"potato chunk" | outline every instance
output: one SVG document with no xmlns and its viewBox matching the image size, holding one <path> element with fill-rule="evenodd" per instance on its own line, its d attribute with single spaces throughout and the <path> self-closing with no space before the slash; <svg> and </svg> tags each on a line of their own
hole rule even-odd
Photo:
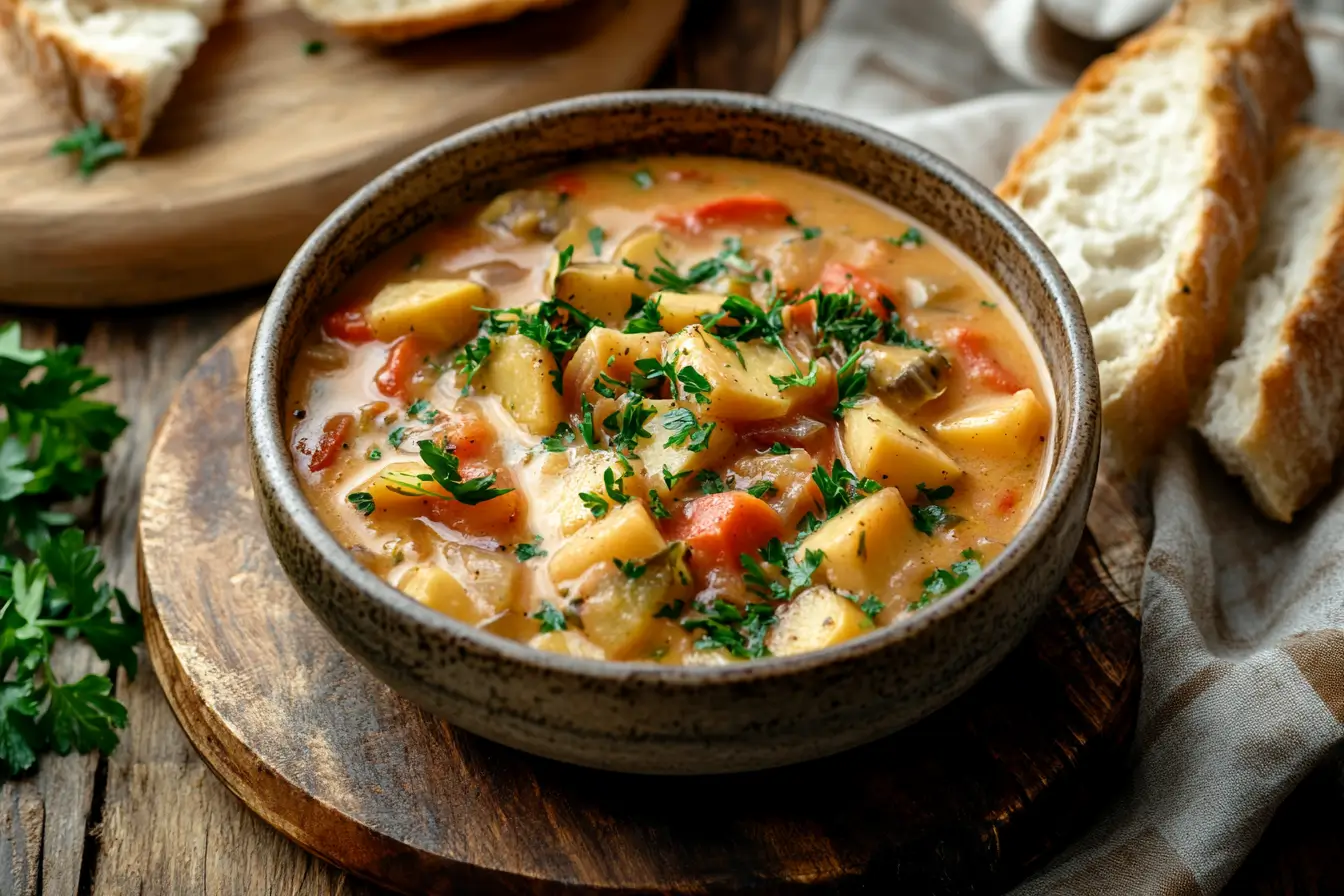
<svg viewBox="0 0 1344 896">
<path fill-rule="evenodd" d="M 650 296 L 650 301 L 658 301 L 662 326 L 665 331 L 674 333 L 688 326 L 699 324 L 703 315 L 716 313 L 721 309 L 725 296 L 706 292 L 680 293 L 669 291 L 660 291 Z"/>
<path fill-rule="evenodd" d="M 529 646 L 537 649 L 559 654 L 594 659 L 606 659 L 606 653 L 582 634 L 576 631 L 566 630 L 536 635 L 528 641 Z"/>
<path fill-rule="evenodd" d="M 676 430 L 670 427 L 664 415 L 679 408 L 690 410 L 698 419 L 701 415 L 700 406 L 693 402 L 666 400 L 645 400 L 645 405 L 655 409 L 657 413 L 645 426 L 652 438 L 639 440 L 636 452 L 643 463 L 645 473 L 641 495 L 653 488 L 663 500 L 671 494 L 684 492 L 694 486 L 694 477 L 686 476 L 676 482 L 675 488 L 669 490 L 663 475 L 664 468 L 674 477 L 680 474 L 697 472 L 718 463 L 736 442 L 736 430 L 727 422 L 700 420 L 701 425 L 712 423 L 714 427 L 706 447 L 699 451 L 691 451 L 689 436 L 679 445 L 670 446 L 666 444 Z"/>
<path fill-rule="evenodd" d="M 477 624 L 491 614 L 471 597 L 456 578 L 441 568 L 430 566 L 419 566 L 411 569 L 403 576 L 398 584 L 400 590 L 432 609 L 469 624 Z"/>
<path fill-rule="evenodd" d="M 924 483 L 933 488 L 955 481 L 963 471 L 919 429 L 875 398 L 868 398 L 856 406 L 845 411 L 842 420 L 842 443 L 853 470 L 858 476 L 871 478 L 884 486 L 895 486 L 904 495 L 914 496 L 918 483 Z"/>
<path fill-rule="evenodd" d="M 419 280 L 390 284 L 382 288 L 369 306 L 367 318 L 375 338 L 386 343 L 411 332 L 447 345 L 464 341 L 475 333 L 483 314 L 473 306 L 486 307 L 490 301 L 487 291 L 479 284 L 465 280 Z"/>
<path fill-rule="evenodd" d="M 670 337 L 664 345 L 664 356 L 678 368 L 692 367 L 710 382 L 710 404 L 702 412 L 707 416 L 720 420 L 754 421 L 786 416 L 792 407 L 791 397 L 771 381 L 770 375 L 783 376 L 793 372 L 793 366 L 784 352 L 758 341 L 739 343 L 742 359 L 696 324 Z M 792 388 L 788 393 L 804 391 Z"/>
<path fill-rule="evenodd" d="M 812 587 L 798 595 L 778 613 L 777 622 L 767 636 L 767 646 L 774 655 L 786 656 L 804 653 L 836 645 L 873 629 L 873 623 L 853 602 L 827 587 Z"/>
<path fill-rule="evenodd" d="M 511 552 L 492 551 L 470 545 L 450 543 L 442 548 L 447 570 L 460 585 L 475 605 L 483 610 L 485 615 L 494 615 L 509 609 L 517 590 L 522 570 L 521 564 Z"/>
<path fill-rule="evenodd" d="M 601 581 L 594 594 L 583 601 L 580 612 L 585 634 L 609 656 L 621 659 L 639 646 L 653 627 L 656 613 L 664 606 L 678 599 L 687 599 L 693 591 L 692 578 L 684 562 L 685 546 L 674 545 L 660 555 L 649 560 L 643 572 L 634 579 L 612 567 L 612 573 Z M 615 559 L 627 560 L 618 553 Z"/>
<path fill-rule="evenodd" d="M 646 299 L 653 289 L 652 285 L 636 276 L 632 270 L 623 265 L 596 262 L 569 265 L 555 277 L 554 296 L 572 305 L 580 311 L 599 320 L 607 327 L 620 327 L 631 304 L 632 294 Z"/>
<path fill-rule="evenodd" d="M 625 472 L 616 452 L 601 450 L 582 455 L 557 479 L 551 494 L 551 503 L 559 520 L 559 527 L 562 535 L 570 535 L 597 520 L 585 504 L 579 494 L 588 493 L 602 497 L 609 505 L 613 503 L 606 494 L 604 478 L 606 471 L 611 470 L 615 479 L 621 479 Z M 623 478 L 627 491 L 634 492 L 632 484 L 638 481 L 638 466 L 632 462 L 632 467 L 636 472 L 636 476 Z"/>
<path fill-rule="evenodd" d="M 816 580 L 823 581 L 837 589 L 860 595 L 887 593 L 892 576 L 909 557 L 918 554 L 923 546 L 918 540 L 924 537 L 915 528 L 910 510 L 896 489 L 884 488 L 855 503 L 830 519 L 802 542 L 794 556 L 801 562 L 808 551 L 822 551 L 825 556 L 816 574 Z"/>
<path fill-rule="evenodd" d="M 599 396 L 592 387 L 600 373 L 627 383 L 635 369 L 635 362 L 642 359 L 660 359 L 664 337 L 662 333 L 630 334 L 601 326 L 590 331 L 577 348 L 565 371 L 565 393 L 569 400 L 577 405 L 579 394 L 585 394 L 594 403 Z M 617 392 L 626 391 L 616 387 L 612 387 Z"/>
<path fill-rule="evenodd" d="M 988 453 L 1002 458 L 1019 459 L 1035 446 L 1042 444 L 1049 430 L 1049 414 L 1031 389 L 1022 389 L 1009 396 L 995 396 L 953 418 L 946 419 L 934 425 L 934 432 L 945 445 L 963 451 Z"/>
<path fill-rule="evenodd" d="M 633 500 L 609 511 L 606 516 L 574 535 L 554 554 L 549 565 L 551 581 L 559 583 L 575 579 L 596 564 L 610 564 L 614 557 L 624 560 L 649 558 L 663 550 L 666 544 L 652 517 L 641 502 Z"/>
<path fill-rule="evenodd" d="M 555 389 L 553 375 L 557 368 L 552 354 L 532 339 L 516 334 L 497 338 L 478 382 L 485 392 L 499 396 L 503 405 L 520 425 L 536 435 L 550 435 L 565 416 L 560 394 Z"/>
</svg>

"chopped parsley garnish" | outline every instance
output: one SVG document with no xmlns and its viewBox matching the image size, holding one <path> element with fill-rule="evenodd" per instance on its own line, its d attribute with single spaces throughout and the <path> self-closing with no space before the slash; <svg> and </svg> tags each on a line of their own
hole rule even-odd
<svg viewBox="0 0 1344 896">
<path fill-rule="evenodd" d="M 937 568 L 923 581 L 923 590 L 919 599 L 907 605 L 907 609 L 914 610 L 927 606 L 948 592 L 964 584 L 981 573 L 981 553 L 969 548 L 962 551 L 962 560 L 953 563 L 950 569 Z"/>
<path fill-rule="evenodd" d="M 660 306 L 660 300 L 654 299 L 644 302 L 634 317 L 630 318 L 623 331 L 631 334 L 654 333 L 662 332 L 662 320 Z"/>
<path fill-rule="evenodd" d="M 694 474 L 689 470 L 674 474 L 664 465 L 662 472 L 662 477 L 669 491 L 673 489 L 678 481 Z"/>
<path fill-rule="evenodd" d="M 720 648 L 727 650 L 734 656 L 745 659 L 768 657 L 769 652 L 765 645 L 765 635 L 776 620 L 773 605 L 761 603 L 750 603 L 740 609 L 735 605 L 720 598 L 715 600 L 713 608 L 702 618 L 681 621 L 683 628 L 688 631 L 703 631 L 704 635 L 695 642 L 695 648 L 701 650 Z"/>
<path fill-rule="evenodd" d="M 593 419 L 593 407 L 584 394 L 581 398 L 581 421 L 580 428 L 583 439 L 587 447 L 591 449 L 597 447 L 597 442 Z"/>
<path fill-rule="evenodd" d="M 867 387 L 868 371 L 857 364 L 864 353 L 862 349 L 857 349 L 846 360 L 837 373 L 837 386 L 840 400 L 833 412 L 836 418 L 841 418 L 845 409 L 852 408 L 861 400 Z"/>
<path fill-rule="evenodd" d="M 627 560 L 623 561 L 618 558 L 613 558 L 612 562 L 620 572 L 621 572 L 628 578 L 633 580 L 642 577 L 648 568 L 648 564 L 640 564 L 633 560 Z"/>
<path fill-rule="evenodd" d="M 597 519 L 601 519 L 607 515 L 609 506 L 606 500 L 600 496 L 589 492 L 580 492 L 579 497 L 583 504 L 592 514 Z"/>
<path fill-rule="evenodd" d="M 909 227 L 900 237 L 888 237 L 887 240 L 892 245 L 904 247 L 916 247 L 924 244 L 924 239 L 921 232 L 917 229 L 913 227 Z"/>
<path fill-rule="evenodd" d="M 688 365 L 681 368 L 677 371 L 676 379 L 680 385 L 683 396 L 693 397 L 698 404 L 708 404 L 710 400 L 709 395 L 711 388 L 709 381 L 699 372 L 694 368 Z"/>
<path fill-rule="evenodd" d="M 697 482 L 700 484 L 702 491 L 706 494 L 715 494 L 725 492 L 728 487 L 718 473 L 711 470 L 705 469 L 699 471 L 696 475 Z"/>
<path fill-rule="evenodd" d="M 521 543 L 515 546 L 514 552 L 520 561 L 526 561 L 534 558 L 547 556 L 548 552 L 541 548 L 542 538 L 540 535 L 536 535 L 530 543 Z"/>
<path fill-rule="evenodd" d="M 641 273 L 641 266 L 637 263 L 633 262 L 628 259 L 622 259 L 621 264 L 633 271 L 634 275 L 637 279 L 644 279 Z"/>
<path fill-rule="evenodd" d="M 376 461 L 382 459 L 382 450 L 376 447 L 371 447 L 366 456 L 369 461 Z"/>
<path fill-rule="evenodd" d="M 714 422 L 700 423 L 693 412 L 686 408 L 676 408 L 663 414 L 660 419 L 663 426 L 670 434 L 663 447 L 679 447 L 684 445 L 692 452 L 697 453 L 706 449 L 716 427 Z"/>
<path fill-rule="evenodd" d="M 860 611 L 864 613 L 868 618 L 871 621 L 885 609 L 885 604 L 875 595 L 870 595 L 861 601 L 858 596 L 848 595 L 844 595 L 856 603 Z"/>
<path fill-rule="evenodd" d="M 850 289 L 840 293 L 826 293 L 816 290 L 808 298 L 816 302 L 817 312 L 817 331 L 821 339 L 833 340 L 841 346 L 847 354 L 855 351 L 862 342 L 875 339 L 882 333 L 883 323 L 880 317 Z"/>
<path fill-rule="evenodd" d="M 997 303 L 987 300 L 981 300 L 980 303 L 981 306 L 990 309 L 995 309 L 998 307 Z"/>
<path fill-rule="evenodd" d="M 568 267 L 572 259 L 574 250 L 574 246 L 571 244 L 559 251 L 556 272 L 557 277 Z"/>
<path fill-rule="evenodd" d="M 650 489 L 648 493 L 649 495 L 649 504 L 652 515 L 657 519 L 667 519 L 671 517 L 671 513 L 663 503 L 655 489 Z"/>
<path fill-rule="evenodd" d="M 654 618 L 678 619 L 682 616 L 686 603 L 683 599 L 677 599 L 673 603 L 663 605 L 659 610 L 654 613 Z"/>
<path fill-rule="evenodd" d="M 468 505 L 476 505 L 509 493 L 514 490 L 493 488 L 496 477 L 495 473 L 465 481 L 461 478 L 459 470 L 459 459 L 431 440 L 418 441 L 420 458 L 430 469 L 429 473 L 415 474 L 399 471 L 382 474 L 394 492 L 405 495 L 417 495 L 442 499 L 451 498 Z M 447 492 L 447 496 L 428 488 L 422 483 L 433 482 Z"/>
<path fill-rule="evenodd" d="M 693 265 L 684 276 L 679 273 L 677 265 L 658 252 L 659 263 L 648 276 L 648 281 L 663 289 L 685 293 L 694 291 L 699 285 L 721 276 L 732 276 L 749 281 L 756 280 L 753 264 L 742 256 L 742 244 L 740 238 L 730 237 L 723 241 L 724 249 L 714 257 L 701 260 Z"/>
<path fill-rule="evenodd" d="M 616 395 L 612 384 L 621 385 L 619 382 L 604 374 L 599 376 L 598 379 L 593 382 L 592 387 L 593 391 L 602 396 L 609 399 L 614 399 Z"/>
<path fill-rule="evenodd" d="M 530 616 L 540 621 L 540 633 L 545 634 L 556 631 L 563 631 L 567 629 L 567 621 L 563 613 L 548 601 L 543 600 L 539 611 Z"/>
<path fill-rule="evenodd" d="M 777 386 L 781 392 L 793 387 L 799 387 L 808 388 L 816 386 L 817 380 L 817 368 L 816 361 L 812 360 L 809 365 L 808 374 L 802 375 L 797 373 L 787 375 L 782 377 L 774 375 L 770 376 L 771 381 Z"/>
<path fill-rule="evenodd" d="M 631 177 L 634 183 L 642 190 L 648 190 L 654 186 L 654 179 L 651 173 L 646 169 L 642 168 L 634 172 Z"/>
<path fill-rule="evenodd" d="M 113 160 L 124 156 L 128 153 L 125 144 L 108 136 L 99 122 L 89 122 L 54 142 L 51 151 L 51 155 L 78 155 L 78 169 L 83 177 L 90 178 L 100 167 Z"/>
<path fill-rule="evenodd" d="M 543 438 L 540 443 L 542 447 L 546 452 L 557 453 L 565 451 L 567 444 L 574 442 L 576 435 L 569 423 L 563 421 L 558 424 L 554 434 Z"/>
<path fill-rule="evenodd" d="M 818 227 L 805 227 L 800 224 L 793 215 L 787 215 L 785 221 L 790 226 L 799 229 L 804 240 L 811 240 L 819 237 L 822 233 L 822 229 Z"/>
<path fill-rule="evenodd" d="M 655 387 L 661 381 L 666 380 L 670 382 L 675 382 L 675 369 L 670 362 L 663 362 L 655 358 L 642 358 L 635 361 L 634 370 L 631 376 L 631 389 L 642 392 Z"/>
<path fill-rule="evenodd" d="M 829 474 L 821 464 L 813 468 L 812 478 L 821 492 L 825 511 L 828 518 L 835 515 L 865 496 L 879 490 L 881 486 L 873 480 L 866 478 L 860 479 L 852 472 L 843 466 L 840 460 L 836 459 Z"/>
<path fill-rule="evenodd" d="M 781 456 L 790 454 L 792 449 L 788 446 L 780 442 L 774 442 L 766 452 L 772 455 Z"/>
<path fill-rule="evenodd" d="M 705 318 L 703 322 L 705 328 L 722 341 L 728 340 L 734 343 L 759 339 L 785 353 L 792 364 L 796 373 L 801 374 L 796 362 L 783 343 L 782 336 L 784 327 L 782 319 L 783 302 L 777 299 L 771 303 L 769 309 L 763 309 L 750 300 L 741 296 L 730 295 L 725 300 L 720 311 Z M 735 326 L 723 324 L 726 317 L 742 322 Z M 742 361 L 741 355 L 735 346 L 730 346 Z"/>
<path fill-rule="evenodd" d="M 592 248 L 594 255 L 601 257 L 605 235 L 603 229 L 599 226 L 594 226 L 588 231 L 587 236 Z"/>
<path fill-rule="evenodd" d="M 388 433 L 388 442 L 395 448 L 399 448 L 405 440 L 405 426 L 399 426 Z"/>
<path fill-rule="evenodd" d="M 764 481 L 751 486 L 746 491 L 755 498 L 762 498 L 769 494 L 777 491 L 774 481 Z"/>
<path fill-rule="evenodd" d="M 653 435 L 644 427 L 657 412 L 656 408 L 649 406 L 640 398 L 636 397 L 625 404 L 620 413 L 619 421 L 611 438 L 611 445 L 621 451 L 633 452 L 637 447 L 640 439 L 649 439 Z"/>
<path fill-rule="evenodd" d="M 466 373 L 466 379 L 460 393 L 466 395 L 469 391 L 472 380 L 480 371 L 487 361 L 492 351 L 492 343 L 489 336 L 481 335 L 466 344 L 453 361 L 454 366 Z"/>
<path fill-rule="evenodd" d="M 603 481 L 607 496 L 616 504 L 623 505 L 629 502 L 632 498 L 624 491 L 624 477 L 617 477 L 613 469 L 609 468 L 604 471 Z"/>
<path fill-rule="evenodd" d="M 353 492 L 347 495 L 347 499 L 354 507 L 358 512 L 367 517 L 375 511 L 375 505 L 373 497 L 370 492 Z"/>
<path fill-rule="evenodd" d="M 919 483 L 916 488 L 919 494 L 927 503 L 910 505 L 915 528 L 927 535 L 932 536 L 935 530 L 941 527 L 953 525 L 961 519 L 955 515 L 948 513 L 946 509 L 936 502 L 951 498 L 955 491 L 952 486 L 946 485 L 929 490 L 923 483 Z"/>
<path fill-rule="evenodd" d="M 432 422 L 439 413 L 432 408 L 429 402 L 424 399 L 418 399 L 411 404 L 407 409 L 407 415 L 411 418 L 417 418 L 427 422 Z"/>
</svg>

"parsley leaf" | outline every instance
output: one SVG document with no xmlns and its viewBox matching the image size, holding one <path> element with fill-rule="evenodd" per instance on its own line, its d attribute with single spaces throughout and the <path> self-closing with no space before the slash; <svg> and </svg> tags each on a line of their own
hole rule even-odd
<svg viewBox="0 0 1344 896">
<path fill-rule="evenodd" d="M 620 413 L 619 422 L 611 439 L 611 445 L 619 450 L 633 452 L 636 448 L 640 439 L 649 439 L 653 435 L 644 427 L 657 412 L 656 408 L 646 405 L 641 398 L 635 397 L 624 405 Z"/>
<path fill-rule="evenodd" d="M 754 265 L 742 255 L 742 244 L 740 238 L 728 238 L 723 241 L 724 248 L 714 257 L 701 260 L 690 267 L 685 275 L 680 274 L 677 265 L 659 253 L 655 254 L 659 262 L 650 273 L 648 277 L 649 282 L 662 289 L 685 293 L 694 291 L 698 286 L 721 276 L 731 276 L 750 282 L 756 279 Z"/>
<path fill-rule="evenodd" d="M 366 491 L 348 493 L 347 499 L 354 507 L 358 512 L 365 516 L 371 515 L 375 509 L 375 504 L 372 494 Z"/>
<path fill-rule="evenodd" d="M 817 380 L 817 366 L 815 360 L 810 362 L 807 376 L 796 373 L 783 376 L 770 375 L 770 379 L 782 392 L 791 387 L 802 387 L 806 388 L 816 386 Z"/>
<path fill-rule="evenodd" d="M 672 514 L 663 503 L 655 489 L 649 489 L 649 504 L 651 512 L 655 519 L 666 519 L 671 518 Z"/>
<path fill-rule="evenodd" d="M 776 623 L 774 606 L 762 603 L 749 603 L 740 609 L 734 604 L 719 598 L 703 618 L 682 620 L 682 627 L 688 631 L 703 631 L 704 635 L 695 642 L 695 648 L 701 650 L 720 648 L 728 650 L 734 656 L 745 659 L 758 658 L 768 656 L 769 652 L 765 645 L 765 637 L 769 628 Z"/>
<path fill-rule="evenodd" d="M 717 472 L 706 469 L 700 471 L 696 474 L 696 478 L 701 487 L 702 491 L 706 494 L 715 494 L 725 492 L 728 487 Z"/>
<path fill-rule="evenodd" d="M 418 418 L 426 422 L 432 422 L 439 413 L 432 408 L 429 402 L 424 399 L 418 399 L 411 404 L 407 409 L 407 415 L 411 418 Z"/>
<path fill-rule="evenodd" d="M 550 602 L 543 600 L 540 609 L 530 617 L 540 621 L 540 633 L 545 634 L 556 631 L 563 631 L 567 629 L 567 621 L 563 613 Z"/>
<path fill-rule="evenodd" d="M 553 435 L 545 437 L 541 440 L 541 446 L 546 452 L 557 453 L 565 451 L 568 443 L 574 442 L 576 435 L 569 423 L 563 421 L 558 424 Z"/>
<path fill-rule="evenodd" d="M 813 468 L 812 478 L 821 492 L 825 511 L 828 518 L 838 513 L 868 494 L 878 490 L 881 486 L 870 478 L 859 479 L 837 459 L 833 463 L 832 470 L 828 473 L 824 467 L 820 465 Z"/>
<path fill-rule="evenodd" d="M 574 252 L 574 246 L 570 244 L 560 251 L 558 255 L 556 273 L 557 277 L 562 272 L 569 266 Z"/>
<path fill-rule="evenodd" d="M 982 570 L 981 563 L 982 555 L 977 551 L 969 548 L 962 551 L 962 560 L 953 563 L 950 569 L 937 568 L 923 581 L 923 590 L 919 599 L 906 605 L 908 610 L 915 610 L 927 606 L 950 591 L 978 576 Z"/>
<path fill-rule="evenodd" d="M 578 495 L 583 504 L 592 514 L 597 519 L 601 519 L 607 515 L 609 508 L 607 501 L 600 496 L 589 492 L 580 492 Z"/>
<path fill-rule="evenodd" d="M 594 255 L 601 257 L 605 234 L 603 230 L 600 226 L 594 226 L 588 230 L 587 236 L 592 248 Z"/>
<path fill-rule="evenodd" d="M 509 493 L 514 489 L 498 489 L 492 487 L 497 478 L 495 473 L 469 480 L 462 480 L 459 470 L 459 459 L 431 440 L 421 440 L 417 443 L 421 459 L 430 469 L 430 473 L 414 474 L 402 471 L 384 473 L 382 478 L 386 479 L 395 493 L 406 495 L 418 495 L 446 500 L 451 498 L 468 505 L 476 505 Z M 422 484 L 431 480 L 443 489 L 448 495 L 427 488 Z"/>
<path fill-rule="evenodd" d="M 593 418 L 593 407 L 584 394 L 581 398 L 581 422 L 580 429 L 585 445 L 591 449 L 597 447 Z"/>
<path fill-rule="evenodd" d="M 774 481 L 763 481 L 748 488 L 747 491 L 750 495 L 759 499 L 770 493 L 777 491 Z"/>
<path fill-rule="evenodd" d="M 689 470 L 674 474 L 664 465 L 662 472 L 662 477 L 669 491 L 675 487 L 676 483 L 682 479 L 693 475 L 693 471 Z"/>
<path fill-rule="evenodd" d="M 836 377 L 840 401 L 832 412 L 838 420 L 846 409 L 855 407 L 862 398 L 867 387 L 868 370 L 857 365 L 865 352 L 861 349 L 857 349 L 846 360 L 837 372 Z"/>
<path fill-rule="evenodd" d="M 657 299 L 652 299 L 643 303 L 636 315 L 630 319 L 624 328 L 624 332 L 631 334 L 654 333 L 662 333 L 662 320 L 660 306 L 661 302 Z"/>
<path fill-rule="evenodd" d="M 904 247 L 917 247 L 924 244 L 924 239 L 921 232 L 917 229 L 913 227 L 909 227 L 899 238 L 895 237 L 888 237 L 887 240 L 892 245 Z"/>
<path fill-rule="evenodd" d="M 608 468 L 604 471 L 603 478 L 606 495 L 616 504 L 623 505 L 629 502 L 631 498 L 624 490 L 624 477 L 616 477 L 615 472 L 612 468 Z"/>
<path fill-rule="evenodd" d="M 403 443 L 405 439 L 405 427 L 401 426 L 392 430 L 388 435 L 388 442 L 395 448 L 399 448 Z"/>
<path fill-rule="evenodd" d="M 699 404 L 704 405 L 710 402 L 709 394 L 711 390 L 711 383 L 698 371 L 689 365 L 678 369 L 676 378 L 681 387 L 682 395 L 692 397 Z"/>
<path fill-rule="evenodd" d="M 540 535 L 536 535 L 530 543 L 521 543 L 515 546 L 514 553 L 520 561 L 524 561 L 538 557 L 543 557 L 547 556 L 548 552 L 540 547 L 542 543 L 542 539 Z"/>
<path fill-rule="evenodd" d="M 454 358 L 453 366 L 466 374 L 466 378 L 461 391 L 461 395 L 466 395 L 470 388 L 472 380 L 482 369 L 490 356 L 493 346 L 491 339 L 487 336 L 483 335 L 465 344 L 462 349 Z"/>
<path fill-rule="evenodd" d="M 772 455 L 781 456 L 790 454 L 792 449 L 788 446 L 780 442 L 774 442 L 766 452 Z"/>
<path fill-rule="evenodd" d="M 631 178 L 640 190 L 647 190 L 653 187 L 655 182 L 653 176 L 647 169 L 642 168 L 632 173 Z"/>
<path fill-rule="evenodd" d="M 691 452 L 699 452 L 708 447 L 709 441 L 716 426 L 714 422 L 700 423 L 693 412 L 686 408 L 675 408 L 661 415 L 660 422 L 670 434 L 662 447 L 678 447 L 685 445 Z"/>
<path fill-rule="evenodd" d="M 941 527 L 953 525 L 961 519 L 953 514 L 948 513 L 944 507 L 935 502 L 949 498 L 954 494 L 954 487 L 946 485 L 933 489 L 928 489 L 922 482 L 916 486 L 918 493 L 927 503 L 911 505 L 911 512 L 913 517 L 915 528 L 926 535 L 932 536 L 935 530 Z"/>
<path fill-rule="evenodd" d="M 82 176 L 87 179 L 106 163 L 126 155 L 128 150 L 123 142 L 111 139 L 105 132 L 102 124 L 98 122 L 89 122 L 54 142 L 51 151 L 51 155 L 78 155 L 78 168 Z"/>
<path fill-rule="evenodd" d="M 682 599 L 677 599 L 673 603 L 663 605 L 659 610 L 654 613 L 654 618 L 660 618 L 675 619 L 680 618 L 683 613 L 686 602 Z"/>
<path fill-rule="evenodd" d="M 647 564 L 640 564 L 633 560 L 629 560 L 623 561 L 614 557 L 612 561 L 616 568 L 620 571 L 628 578 L 633 580 L 642 577 L 647 569 Z"/>
</svg>

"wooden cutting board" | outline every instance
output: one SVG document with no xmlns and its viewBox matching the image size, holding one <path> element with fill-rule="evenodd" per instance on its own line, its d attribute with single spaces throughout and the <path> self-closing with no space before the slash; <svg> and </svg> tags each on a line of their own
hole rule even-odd
<svg viewBox="0 0 1344 896">
<path fill-rule="evenodd" d="M 351 872 L 406 893 L 420 894 L 891 893 L 947 894 L 1001 892 L 1075 837 L 1117 785 L 1140 694 L 1139 625 L 1133 613 L 1145 541 L 1128 507 L 1103 479 L 1075 566 L 1023 645 L 966 695 L 911 729 L 859 749 L 817 762 L 760 773 L 704 778 L 625 777 L 534 758 L 454 729 L 399 698 L 339 646 L 293 591 L 269 547 L 253 498 L 243 426 L 243 395 L 255 317 L 240 324 L 204 356 L 182 384 L 152 447 L 144 482 L 140 522 L 141 598 L 150 657 L 178 720 L 208 765 L 254 811 L 300 845 Z"/>
<path fill-rule="evenodd" d="M 157 302 L 229 290 L 274 279 L 306 236 L 331 210 L 370 178 L 430 142 L 497 115 L 565 97 L 641 86 L 651 77 L 680 23 L 686 0 L 582 0 L 553 11 L 392 48 L 370 47 L 330 33 L 281 0 L 241 0 L 230 19 L 216 29 L 159 122 L 141 159 L 113 162 L 86 182 L 69 159 L 50 156 L 49 147 L 69 126 L 39 102 L 18 75 L 0 61 L 0 303 L 40 306 L 103 306 Z M 326 42 L 325 52 L 308 56 L 304 44 L 314 39 Z"/>
</svg>

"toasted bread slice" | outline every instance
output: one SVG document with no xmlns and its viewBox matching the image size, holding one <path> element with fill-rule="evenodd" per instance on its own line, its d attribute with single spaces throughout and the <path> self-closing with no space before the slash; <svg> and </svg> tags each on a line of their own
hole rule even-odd
<svg viewBox="0 0 1344 896">
<path fill-rule="evenodd" d="M 1111 454 L 1124 466 L 1134 470 L 1188 416 L 1193 397 L 1205 388 L 1224 338 L 1229 297 L 1242 264 L 1254 244 L 1273 142 L 1313 87 L 1290 7 L 1279 0 L 1193 0 L 1180 4 L 1165 20 L 1090 67 L 1035 141 L 1018 153 L 998 191 L 1048 243 L 1078 291 L 1092 334 L 1101 376 L 1102 407 Z"/>
<path fill-rule="evenodd" d="M 1344 446 L 1344 134 L 1299 126 L 1280 144 L 1263 214 L 1260 239 L 1244 268 L 1233 302 L 1232 331 L 1241 341 L 1230 357 L 1217 367 L 1208 393 L 1193 413 L 1193 421 L 1227 470 L 1243 479 L 1258 506 L 1270 517 L 1286 522 L 1330 479 L 1333 462 Z"/>
<path fill-rule="evenodd" d="M 573 0 L 298 0 L 299 8 L 312 17 L 350 35 L 379 42 L 392 43 L 487 23 L 507 20 L 529 10 L 555 7 L 567 4 Z"/>
<path fill-rule="evenodd" d="M 6 54 L 17 68 L 28 75 L 46 100 L 75 120 L 100 123 L 109 136 L 125 143 L 128 155 L 138 155 L 157 118 L 212 27 L 223 17 L 223 0 L 0 0 L 0 34 Z"/>
</svg>

